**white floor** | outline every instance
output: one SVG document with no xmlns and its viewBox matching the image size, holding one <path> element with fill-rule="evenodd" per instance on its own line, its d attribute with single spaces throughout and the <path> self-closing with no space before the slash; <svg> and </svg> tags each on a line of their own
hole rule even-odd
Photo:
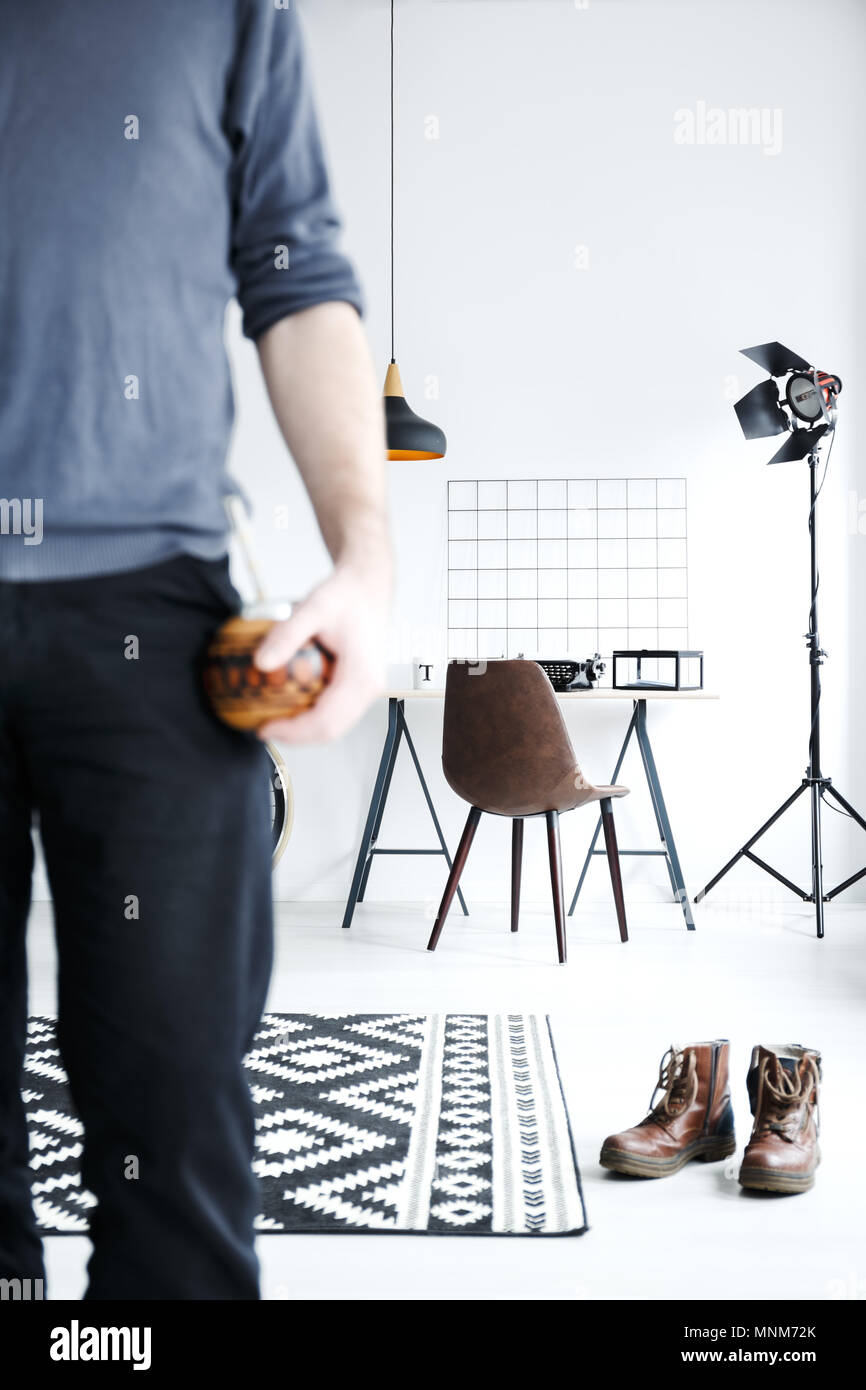
<svg viewBox="0 0 866 1390">
<path fill-rule="evenodd" d="M 468 921 L 455 911 L 433 956 L 424 950 L 430 922 L 419 907 L 363 905 L 351 931 L 341 931 L 339 905 L 281 905 L 278 915 L 278 958 L 268 1007 L 283 1011 L 534 1012 L 551 1014 L 578 1151 L 591 1230 L 584 1237 L 559 1239 L 378 1236 L 267 1236 L 259 1241 L 265 1299 L 488 1300 L 866 1298 L 866 1203 L 863 1199 L 866 953 L 866 907 L 832 906 L 823 943 L 816 940 L 810 909 L 803 907 L 730 908 L 708 902 L 696 910 L 698 931 L 687 935 L 676 906 L 630 906 L 631 943 L 620 946 L 611 910 L 590 904 L 569 925 L 569 965 L 557 966 L 549 908 L 525 908 L 520 934 L 510 935 L 505 906 L 476 908 Z M 744 1079 L 753 1042 L 798 1041 L 824 1052 L 823 1161 L 814 1191 L 788 1199 L 746 1195 L 736 1183 L 736 1164 L 693 1164 L 671 1179 L 635 1183 L 602 1172 L 596 1160 L 604 1135 L 641 1119 L 655 1081 L 659 1057 L 670 1044 L 721 1036 L 732 1039 L 733 1094 L 741 1149 L 751 1127 Z M 50 908 L 39 903 L 31 921 L 31 1012 L 54 1011 Z M 83 1287 L 87 1240 L 55 1236 L 46 1241 L 51 1298 L 79 1298 Z"/>
</svg>

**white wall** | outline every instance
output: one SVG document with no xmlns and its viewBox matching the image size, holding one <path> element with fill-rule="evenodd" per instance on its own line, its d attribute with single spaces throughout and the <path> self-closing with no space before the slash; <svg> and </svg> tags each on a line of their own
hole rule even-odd
<svg viewBox="0 0 866 1390">
<path fill-rule="evenodd" d="M 866 538 L 852 532 L 852 492 L 865 503 L 863 378 L 862 151 L 866 6 L 856 0 L 643 0 L 398 0 L 398 353 L 409 400 L 447 429 L 450 450 L 444 463 L 389 465 L 399 564 L 392 658 L 405 662 L 444 628 L 446 479 L 463 477 L 685 475 L 689 478 L 691 640 L 707 652 L 707 684 L 723 696 L 718 705 L 653 709 L 652 730 L 688 883 L 696 889 L 798 782 L 808 754 L 806 465 L 765 468 L 773 443 L 744 445 L 730 402 L 760 378 L 737 348 L 777 338 L 844 378 L 841 422 L 821 506 L 822 635 L 833 660 L 824 669 L 824 763 L 848 798 L 866 807 L 866 741 L 859 716 L 866 688 L 863 610 Z M 384 376 L 388 350 L 388 0 L 302 0 L 338 198 L 347 221 L 346 242 L 366 282 L 369 335 Z M 277 880 L 283 898 L 344 898 L 384 731 L 382 704 L 338 747 L 290 754 L 296 797 L 296 833 Z M 256 537 L 273 591 L 299 595 L 325 571 L 324 553 L 264 400 L 253 348 L 241 340 L 234 314 L 229 327 L 239 410 L 233 466 L 254 497 Z M 698 105 L 780 109 L 782 148 L 676 144 L 674 112 Z M 613 705 L 570 713 L 577 753 L 590 775 L 608 779 L 629 706 Z M 412 728 L 450 839 L 455 843 L 465 812 L 439 773 L 441 706 L 411 708 Z M 387 859 L 373 869 L 371 897 L 434 900 L 441 892 L 443 861 Z M 507 894 L 506 823 L 483 826 L 465 874 L 466 895 L 491 900 Z M 434 843 L 406 758 L 394 782 L 384 844 Z M 805 805 L 764 842 L 781 870 L 807 881 L 809 850 Z M 830 876 L 844 877 L 866 861 L 866 837 L 828 812 L 824 859 Z M 753 902 L 788 895 L 746 864 L 716 893 Z M 621 844 L 654 843 L 648 801 L 639 793 L 621 808 Z M 629 862 L 631 900 L 660 898 L 665 876 L 660 861 Z M 574 874 L 592 825 L 580 811 L 563 822 L 565 854 Z M 541 832 L 527 857 L 527 897 L 549 893 Z M 290 535 L 274 528 L 274 508 L 289 501 L 298 519 Z M 610 890 L 600 863 L 588 883 L 589 897 L 605 898 Z M 438 377 L 441 398 L 425 402 L 424 382 Z M 438 117 L 439 140 L 425 139 L 425 119 Z M 588 269 L 574 265 L 577 246 L 588 247 Z M 620 779 L 639 785 L 634 762 Z"/>
</svg>

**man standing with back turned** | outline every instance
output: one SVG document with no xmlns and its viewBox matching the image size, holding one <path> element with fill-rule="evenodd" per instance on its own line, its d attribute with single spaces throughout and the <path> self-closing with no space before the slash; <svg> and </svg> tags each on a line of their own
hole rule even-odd
<svg viewBox="0 0 866 1390">
<path fill-rule="evenodd" d="M 42 1253 L 30 1206 L 25 1119 L 19 1093 L 26 1026 L 25 932 L 30 898 L 32 813 L 37 812 L 53 898 L 59 965 L 59 1042 L 85 1136 L 83 1180 L 96 1199 L 87 1299 L 257 1299 L 252 1107 L 241 1064 L 263 1009 L 271 962 L 270 833 L 263 745 L 222 727 L 203 705 L 195 661 L 210 632 L 238 605 L 228 575 L 223 497 L 233 489 L 224 467 L 233 407 L 222 326 L 226 302 L 237 293 L 246 334 L 256 342 L 274 411 L 309 492 L 334 571 L 267 640 L 259 664 L 275 666 L 315 633 L 337 654 L 335 680 L 314 711 L 265 732 L 295 743 L 336 737 L 350 726 L 379 690 L 381 641 L 390 587 L 381 406 L 360 321 L 358 282 L 336 245 L 337 229 L 295 11 L 268 0 L 75 0 L 0 0 L 0 499 L 0 942 L 0 1278 L 42 1278 Z"/>
</svg>

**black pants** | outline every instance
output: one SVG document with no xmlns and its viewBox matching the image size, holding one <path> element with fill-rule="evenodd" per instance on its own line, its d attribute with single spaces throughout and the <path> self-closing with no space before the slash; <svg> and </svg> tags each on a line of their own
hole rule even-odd
<svg viewBox="0 0 866 1390">
<path fill-rule="evenodd" d="M 209 634 L 238 603 L 225 563 L 182 556 L 144 570 L 83 580 L 0 585 L 0 1277 L 42 1278 L 42 1253 L 30 1206 L 25 1117 L 19 1094 L 26 1019 L 25 931 L 30 899 L 32 814 L 37 814 L 52 892 L 59 963 L 59 1042 L 77 1110 L 85 1128 L 83 1181 L 99 1201 L 91 1219 L 90 1299 L 253 1299 L 258 1297 L 258 1269 L 252 1243 L 258 1189 L 250 1168 L 253 1139 L 252 1106 L 241 1063 L 262 1012 L 271 967 L 270 816 L 264 746 L 217 723 L 200 694 L 196 660 Z"/>
</svg>

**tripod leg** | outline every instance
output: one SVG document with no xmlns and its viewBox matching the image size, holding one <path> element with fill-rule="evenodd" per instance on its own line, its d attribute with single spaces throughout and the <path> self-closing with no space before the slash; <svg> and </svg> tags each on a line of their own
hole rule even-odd
<svg viewBox="0 0 866 1390">
<path fill-rule="evenodd" d="M 708 883 L 705 887 L 695 895 L 695 902 L 701 901 L 709 892 L 750 849 L 799 797 L 806 789 L 807 783 L 803 782 L 796 790 L 774 813 L 746 843 Z"/>
<path fill-rule="evenodd" d="M 831 783 L 826 788 L 826 793 L 832 796 L 855 821 L 866 831 L 866 821 L 856 810 L 838 791 Z"/>
<path fill-rule="evenodd" d="M 824 937 L 824 911 L 821 830 L 821 786 L 813 783 L 811 787 L 812 807 L 812 883 L 816 914 L 816 934 L 819 939 Z"/>
<path fill-rule="evenodd" d="M 866 876 L 866 866 L 836 886 L 831 890 L 825 894 L 825 901 L 830 901 Z"/>
<path fill-rule="evenodd" d="M 832 796 L 849 816 L 866 831 L 866 821 L 832 784 L 828 784 L 824 792 Z M 860 880 L 866 876 L 866 868 L 863 868 L 847 878 L 825 895 L 828 901 L 834 898 Z"/>
</svg>

